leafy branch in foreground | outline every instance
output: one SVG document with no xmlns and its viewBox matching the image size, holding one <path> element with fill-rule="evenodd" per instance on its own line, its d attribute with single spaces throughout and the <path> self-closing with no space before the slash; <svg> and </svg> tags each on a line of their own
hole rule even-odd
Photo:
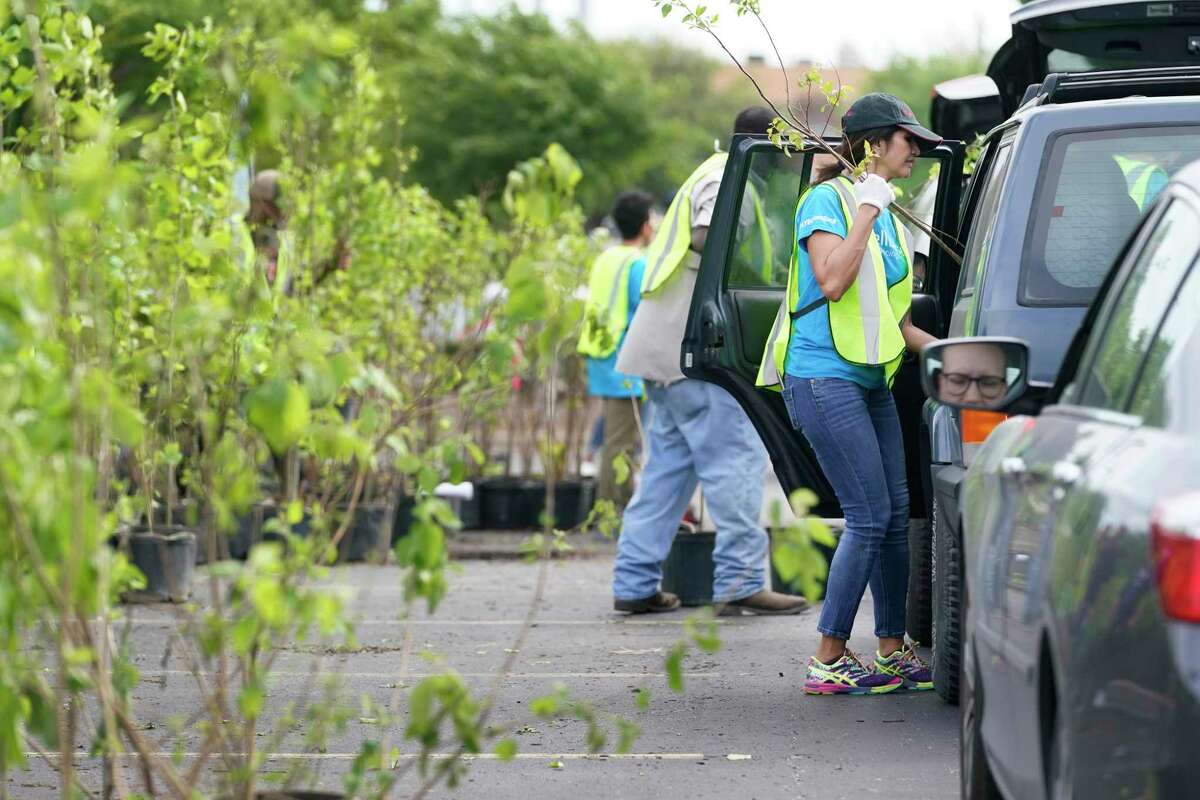
<svg viewBox="0 0 1200 800">
<path fill-rule="evenodd" d="M 818 131 L 805 120 L 801 120 L 792 110 L 790 98 L 790 77 L 771 33 L 761 16 L 759 0 L 728 0 L 738 17 L 753 15 L 769 39 L 787 84 L 787 109 L 782 110 L 768 98 L 760 84 L 729 49 L 714 28 L 720 17 L 706 6 L 675 0 L 650 0 L 667 18 L 677 9 L 682 12 L 682 22 L 690 29 L 700 31 L 710 36 L 752 85 L 762 100 L 777 116 L 771 131 L 771 141 L 788 152 L 802 150 L 811 145 L 837 160 L 847 171 L 858 174 L 866 167 L 862 164 L 853 164 L 824 139 L 824 130 Z M 895 203 L 891 206 L 903 219 L 930 236 L 930 240 L 941 248 L 957 264 L 961 265 L 961 258 L 946 238 L 957 241 L 953 235 L 939 231 L 899 204 Z M 839 86 L 826 92 L 827 103 L 831 116 L 846 94 L 844 87 Z M 807 75 L 805 84 L 811 88 L 814 84 L 813 75 Z M 869 151 L 863 161 L 870 161 Z"/>
</svg>

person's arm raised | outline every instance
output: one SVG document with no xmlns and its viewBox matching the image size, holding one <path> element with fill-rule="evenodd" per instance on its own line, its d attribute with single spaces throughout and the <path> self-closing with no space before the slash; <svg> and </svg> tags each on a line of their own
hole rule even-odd
<svg viewBox="0 0 1200 800">
<path fill-rule="evenodd" d="M 849 235 L 845 238 L 826 231 L 816 231 L 808 237 L 808 251 L 814 274 L 823 295 L 831 302 L 838 301 L 855 281 L 876 220 L 882 211 L 889 206 L 894 198 L 892 190 L 885 180 L 877 175 L 871 174 L 855 186 L 859 203 Z"/>
</svg>

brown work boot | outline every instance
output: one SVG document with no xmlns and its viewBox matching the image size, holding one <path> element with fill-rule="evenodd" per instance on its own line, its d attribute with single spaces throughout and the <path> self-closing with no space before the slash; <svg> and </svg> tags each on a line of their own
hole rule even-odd
<svg viewBox="0 0 1200 800">
<path fill-rule="evenodd" d="M 739 616 L 747 613 L 754 615 L 792 615 L 801 613 L 808 608 L 808 603 L 803 597 L 785 594 L 764 589 L 750 596 L 726 603 L 719 612 L 721 616 Z"/>
<path fill-rule="evenodd" d="M 633 600 L 614 599 L 614 610 L 631 614 L 650 613 L 657 613 L 673 611 L 679 608 L 681 604 L 679 597 L 671 593 L 659 591 L 653 595 L 645 598 Z"/>
</svg>

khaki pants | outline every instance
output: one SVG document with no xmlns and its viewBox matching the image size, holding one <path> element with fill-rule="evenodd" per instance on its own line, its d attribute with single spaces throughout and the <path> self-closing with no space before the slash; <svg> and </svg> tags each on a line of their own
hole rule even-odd
<svg viewBox="0 0 1200 800">
<path fill-rule="evenodd" d="M 618 398 L 604 397 L 602 401 L 603 431 L 603 442 L 600 452 L 599 479 L 597 489 L 597 500 L 611 500 L 619 514 L 623 511 L 633 494 L 633 481 L 634 453 L 637 447 L 638 431 L 634 404 L 639 401 L 635 398 Z M 622 453 L 630 467 L 630 475 L 624 483 L 617 485 L 613 460 Z"/>
</svg>

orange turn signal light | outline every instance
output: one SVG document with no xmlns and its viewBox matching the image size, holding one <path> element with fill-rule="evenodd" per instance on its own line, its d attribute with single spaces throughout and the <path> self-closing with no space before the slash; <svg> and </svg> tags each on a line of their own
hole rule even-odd
<svg viewBox="0 0 1200 800">
<path fill-rule="evenodd" d="M 982 443 L 993 430 L 1007 419 L 1008 415 L 998 412 L 963 409 L 960 413 L 961 436 L 963 444 L 975 444 Z"/>
</svg>

